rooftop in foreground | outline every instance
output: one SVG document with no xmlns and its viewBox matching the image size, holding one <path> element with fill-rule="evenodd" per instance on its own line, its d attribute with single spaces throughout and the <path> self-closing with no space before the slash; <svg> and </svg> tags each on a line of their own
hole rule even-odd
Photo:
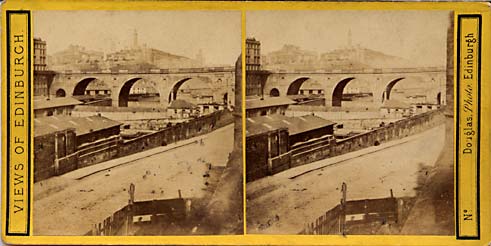
<svg viewBox="0 0 491 246">
<path fill-rule="evenodd" d="M 82 102 L 71 97 L 53 97 L 49 98 L 43 97 L 35 97 L 33 102 L 33 106 L 35 110 L 40 109 L 53 108 L 65 106 L 73 106 L 82 104 Z"/>
<path fill-rule="evenodd" d="M 249 136 L 255 135 L 278 129 L 285 128 L 289 129 L 289 134 L 293 135 L 309 131 L 327 126 L 333 125 L 336 123 L 314 115 L 308 115 L 297 117 L 291 117 L 278 114 L 273 115 L 261 116 L 247 118 L 246 127 L 246 135 Z"/>
<path fill-rule="evenodd" d="M 252 109 L 268 107 L 278 106 L 294 104 L 295 102 L 289 98 L 287 97 L 265 97 L 263 98 L 258 98 L 246 100 L 246 109 Z"/>
<path fill-rule="evenodd" d="M 197 107 L 196 105 L 185 100 L 179 99 L 175 99 L 177 100 L 172 101 L 168 107 L 170 109 L 193 109 Z"/>
<path fill-rule="evenodd" d="M 394 99 L 388 99 L 390 100 L 386 100 L 381 107 L 381 108 L 398 109 L 407 109 L 412 107 L 408 104 L 404 102 Z"/>
<path fill-rule="evenodd" d="M 110 128 L 122 125 L 122 123 L 100 116 L 79 117 L 67 116 L 50 116 L 48 117 L 34 118 L 34 133 L 35 137 L 69 129 L 74 129 L 77 136 L 83 135 L 92 132 Z"/>
</svg>

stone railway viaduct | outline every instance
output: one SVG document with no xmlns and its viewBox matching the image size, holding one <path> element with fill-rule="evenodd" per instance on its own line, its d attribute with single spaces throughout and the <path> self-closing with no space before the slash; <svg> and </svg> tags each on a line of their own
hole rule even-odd
<svg viewBox="0 0 491 246">
<path fill-rule="evenodd" d="M 410 80 L 424 82 L 426 91 L 427 98 L 434 99 L 435 103 L 446 104 L 445 100 L 446 96 L 446 70 L 443 68 L 437 68 L 431 67 L 429 68 L 380 69 L 340 70 L 295 71 L 288 71 L 284 70 L 272 71 L 265 81 L 264 90 L 264 94 L 274 96 L 297 95 L 303 83 L 310 79 L 316 80 L 324 87 L 322 88 L 326 101 L 326 106 L 338 107 L 341 106 L 341 101 L 344 88 L 351 82 L 359 80 L 367 82 L 374 97 L 374 101 L 381 105 L 385 100 L 390 99 L 392 90 L 395 85 Z"/>
<path fill-rule="evenodd" d="M 167 107 L 169 103 L 176 99 L 182 85 L 192 79 L 198 79 L 206 83 L 211 89 L 215 103 L 225 100 L 231 104 L 234 100 L 235 67 L 209 67 L 207 68 L 173 69 L 153 69 L 143 72 L 129 72 L 125 70 L 116 72 L 109 71 L 79 72 L 65 71 L 56 73 L 49 93 L 56 96 L 79 95 L 84 95 L 87 88 L 90 83 L 97 80 L 101 81 L 110 89 L 113 106 L 122 107 L 127 107 L 130 89 L 136 82 L 142 79 L 151 85 L 159 92 L 161 107 Z M 395 85 L 410 80 L 424 82 L 426 89 L 427 98 L 434 98 L 435 103 L 446 104 L 446 69 L 431 67 L 425 68 L 377 69 L 296 71 L 279 70 L 270 72 L 264 82 L 263 89 L 265 95 L 278 96 L 297 95 L 303 83 L 310 79 L 316 80 L 324 87 L 322 88 L 326 101 L 326 106 L 340 107 L 344 89 L 350 82 L 360 80 L 368 83 L 375 102 L 380 105 L 386 100 L 390 99 L 392 90 Z"/>
<path fill-rule="evenodd" d="M 134 72 L 123 70 L 117 72 L 105 71 L 83 72 L 75 72 L 69 71 L 57 72 L 53 80 L 50 90 L 50 94 L 59 97 L 84 95 L 89 84 L 97 80 L 109 88 L 113 106 L 122 107 L 127 107 L 130 90 L 135 83 L 140 80 L 144 80 L 158 91 L 162 107 L 167 107 L 169 103 L 177 98 L 180 89 L 183 84 L 192 79 L 198 79 L 206 83 L 213 93 L 214 102 L 222 102 L 225 100 L 231 104 L 234 100 L 235 67 L 209 67 L 209 68 L 171 69 L 153 69 L 142 72 Z"/>
</svg>

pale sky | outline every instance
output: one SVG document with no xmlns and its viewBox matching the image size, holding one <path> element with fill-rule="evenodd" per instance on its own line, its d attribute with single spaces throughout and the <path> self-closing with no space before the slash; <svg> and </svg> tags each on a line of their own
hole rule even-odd
<svg viewBox="0 0 491 246">
<path fill-rule="evenodd" d="M 246 15 L 246 31 L 248 37 L 254 37 L 261 42 L 261 53 L 263 54 L 280 49 L 285 44 L 291 44 L 299 46 L 303 49 L 322 53 L 345 46 L 347 42 L 349 29 L 351 31 L 352 43 L 388 54 L 408 59 L 416 65 L 427 66 L 445 66 L 446 60 L 446 38 L 450 11 L 372 11 L 368 10 L 344 11 L 327 11 L 313 10 L 311 11 L 248 11 Z"/>
<path fill-rule="evenodd" d="M 217 64 L 233 65 L 241 51 L 241 13 L 237 11 L 33 11 L 34 24 L 33 28 L 35 37 L 39 37 L 47 42 L 47 53 L 51 54 L 65 49 L 71 44 L 76 44 L 84 46 L 88 49 L 106 52 L 131 46 L 134 29 L 137 29 L 139 44 L 146 43 L 148 47 L 154 48 L 178 55 L 182 55 L 194 59 L 201 48 L 206 63 L 210 65 Z"/>
</svg>

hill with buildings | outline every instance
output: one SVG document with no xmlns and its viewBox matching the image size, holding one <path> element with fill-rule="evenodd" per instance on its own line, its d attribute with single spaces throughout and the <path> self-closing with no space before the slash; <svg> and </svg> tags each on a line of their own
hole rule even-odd
<svg viewBox="0 0 491 246">
<path fill-rule="evenodd" d="M 169 68 L 192 68 L 204 66 L 204 59 L 201 51 L 197 54 L 195 59 L 170 53 L 165 51 L 149 47 L 145 44 L 139 44 L 136 31 L 133 38 L 133 42 L 129 47 L 115 51 L 105 52 L 90 50 L 83 46 L 79 45 L 70 45 L 65 49 L 48 56 L 47 59 L 48 69 L 56 71 L 70 70 L 81 71 L 110 70 L 146 70 L 156 68 L 168 69 Z"/>
<path fill-rule="evenodd" d="M 381 52 L 366 48 L 359 45 L 351 45 L 320 54 L 316 52 L 302 49 L 302 48 L 294 45 L 286 44 L 279 50 L 268 53 L 262 56 L 263 66 L 264 69 L 310 70 L 323 69 L 353 69 L 376 68 L 397 68 L 410 67 L 411 63 L 407 60 L 402 58 L 385 54 Z"/>
</svg>

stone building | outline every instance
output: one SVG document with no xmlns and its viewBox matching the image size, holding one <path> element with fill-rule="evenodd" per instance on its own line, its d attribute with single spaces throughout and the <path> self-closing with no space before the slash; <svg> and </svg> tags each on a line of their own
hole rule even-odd
<svg viewBox="0 0 491 246">
<path fill-rule="evenodd" d="M 265 131 L 268 131 L 272 129 L 279 129 L 284 128 L 288 129 L 288 149 L 298 143 L 301 143 L 327 135 L 333 135 L 335 123 L 314 115 L 308 115 L 296 117 L 286 116 L 278 114 L 263 117 L 259 116 L 257 117 L 247 118 L 247 130 L 249 134 Z"/>
<path fill-rule="evenodd" d="M 128 49 L 124 49 L 111 53 L 107 54 L 105 62 L 105 68 L 110 69 L 108 68 L 131 69 L 137 65 L 148 64 L 148 69 L 153 68 L 174 68 L 185 67 L 187 68 L 198 67 L 199 62 L 189 58 L 181 56 L 171 54 L 157 49 L 151 48 L 144 46 Z"/>
<path fill-rule="evenodd" d="M 209 114 L 220 110 L 224 110 L 225 109 L 225 105 L 216 103 L 204 103 L 202 104 L 198 104 L 199 109 L 199 113 L 202 115 Z"/>
<path fill-rule="evenodd" d="M 33 60 L 34 67 L 34 71 L 43 71 L 47 70 L 46 51 L 46 42 L 39 38 L 34 38 L 34 62 Z"/>
<path fill-rule="evenodd" d="M 316 66 L 318 59 L 318 53 L 311 51 L 303 50 L 299 47 L 294 45 L 284 45 L 280 50 L 274 51 L 267 54 L 263 56 L 263 66 L 267 69 L 311 69 Z"/>
<path fill-rule="evenodd" d="M 247 182 L 264 177 L 273 173 L 271 165 L 269 164 L 273 158 L 277 158 L 288 153 L 288 128 L 269 129 L 256 127 L 258 128 L 250 128 L 246 133 L 246 180 Z M 288 157 L 284 161 L 287 166 L 289 161 Z"/>
<path fill-rule="evenodd" d="M 57 74 L 53 71 L 47 70 L 36 71 L 35 69 L 34 74 L 33 84 L 34 86 L 33 91 L 33 95 L 36 96 L 41 96 L 45 97 L 49 96 L 49 90 L 53 81 L 54 77 Z"/>
<path fill-rule="evenodd" d="M 384 117 L 391 118 L 399 118 L 411 116 L 413 112 L 411 105 L 407 103 L 394 99 L 389 99 L 384 102 L 380 108 L 381 115 Z"/>
<path fill-rule="evenodd" d="M 290 117 L 278 114 L 262 116 L 247 118 L 246 125 L 246 143 L 247 173 L 246 178 L 248 182 L 277 172 L 291 167 L 290 162 L 291 151 L 303 144 L 325 138 L 333 138 L 334 128 L 335 123 L 313 115 L 309 115 L 298 117 Z"/>
<path fill-rule="evenodd" d="M 267 79 L 270 73 L 267 71 L 261 69 L 261 46 L 260 41 L 253 38 L 247 38 L 246 41 L 246 96 L 263 96 L 263 89 Z"/>
<path fill-rule="evenodd" d="M 33 96 L 49 96 L 49 89 L 53 81 L 54 75 L 55 77 L 55 72 L 51 71 L 47 69 L 47 61 L 46 57 L 47 57 L 46 53 L 47 47 L 46 42 L 39 38 L 34 38 L 34 59 L 33 63 L 34 71 L 34 85 Z"/>
<path fill-rule="evenodd" d="M 120 129 L 121 123 L 99 116 L 82 117 L 62 116 L 53 116 L 34 119 L 34 173 L 35 181 L 39 181 L 53 176 L 58 175 L 89 165 L 112 158 L 113 156 L 117 155 L 117 146 L 120 139 Z"/>
<path fill-rule="evenodd" d="M 299 95 L 324 95 L 324 91 L 325 91 L 323 86 L 320 82 L 310 79 L 303 83 L 299 90 Z"/>
<path fill-rule="evenodd" d="M 110 95 L 111 93 L 111 88 L 101 80 L 95 79 L 93 82 L 89 83 L 85 91 L 85 94 L 88 95 Z"/>
<path fill-rule="evenodd" d="M 200 114 L 199 107 L 196 105 L 181 99 L 177 99 L 173 101 L 172 101 L 168 107 L 167 110 L 168 117 L 175 119 L 187 119 L 195 117 L 198 117 Z"/>
<path fill-rule="evenodd" d="M 262 98 L 254 97 L 255 98 L 250 98 L 246 100 L 246 117 L 248 118 L 250 117 L 263 116 L 275 114 L 279 114 L 284 115 L 289 105 L 293 104 L 294 101 L 286 97 L 266 97 Z"/>
<path fill-rule="evenodd" d="M 260 46 L 260 42 L 254 38 L 247 38 L 246 41 L 246 71 L 251 71 L 260 70 L 261 68 L 261 61 Z"/>
<path fill-rule="evenodd" d="M 89 50 L 82 46 L 78 45 L 71 45 L 66 49 L 53 54 L 49 60 L 49 65 L 50 69 L 57 71 L 73 70 L 74 71 L 96 71 L 100 69 L 100 66 L 104 59 L 104 53 L 97 51 Z"/>
<path fill-rule="evenodd" d="M 412 109 L 412 112 L 414 112 L 414 114 L 418 114 L 427 112 L 433 110 L 439 109 L 442 106 L 438 104 L 426 103 L 419 103 L 417 104 L 413 104 L 411 105 Z"/>
<path fill-rule="evenodd" d="M 35 97 L 33 101 L 34 115 L 35 119 L 36 118 L 51 116 L 70 116 L 72 112 L 76 105 L 82 104 L 82 102 L 70 97 L 55 97 L 51 98 L 43 97 Z"/>
<path fill-rule="evenodd" d="M 132 45 L 129 47 L 115 52 L 107 53 L 104 66 L 105 69 L 124 69 L 128 70 L 137 69 L 141 70 L 155 68 L 191 68 L 203 66 L 204 58 L 201 51 L 197 54 L 197 59 L 192 59 L 187 57 L 176 55 L 153 48 L 147 47 L 147 44 L 140 44 L 138 40 L 138 34 L 136 29 L 133 34 Z"/>
</svg>

